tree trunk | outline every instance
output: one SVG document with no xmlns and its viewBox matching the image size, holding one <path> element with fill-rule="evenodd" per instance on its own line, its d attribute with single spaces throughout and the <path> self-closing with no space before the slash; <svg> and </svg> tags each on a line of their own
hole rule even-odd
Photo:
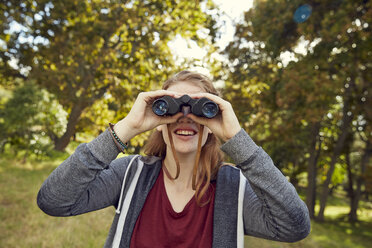
<svg viewBox="0 0 372 248">
<path fill-rule="evenodd" d="M 352 222 L 356 222 L 358 221 L 357 212 L 359 204 L 359 202 L 361 194 L 361 188 L 364 182 L 364 178 L 363 178 L 366 171 L 367 165 L 372 152 L 372 143 L 367 140 L 366 149 L 365 147 L 364 152 L 361 161 L 361 170 L 359 175 L 358 176 L 357 180 L 357 184 L 354 197 L 353 197 L 351 201 L 351 205 L 349 215 L 349 221 Z"/>
<path fill-rule="evenodd" d="M 54 145 L 55 143 L 54 149 L 60 151 L 64 151 L 65 147 L 66 148 L 75 132 L 76 126 L 84 109 L 89 106 L 90 106 L 97 100 L 103 97 L 104 94 L 110 86 L 111 85 L 106 85 L 95 91 L 95 94 L 94 94 L 88 98 L 83 99 L 79 99 L 75 105 L 73 105 L 70 115 L 69 115 L 67 127 L 65 133 L 59 138 L 55 139 Z M 89 77 L 86 77 L 88 78 L 84 81 L 83 86 L 87 88 L 90 84 Z M 89 73 L 92 74 L 96 71 L 94 70 Z M 81 93 L 84 94 L 86 93 Z"/>
<path fill-rule="evenodd" d="M 319 122 L 312 124 L 311 133 L 312 140 L 311 142 L 310 151 L 309 164 L 307 170 L 308 175 L 307 177 L 308 183 L 306 193 L 306 204 L 308 208 L 310 216 L 313 219 L 315 216 L 316 191 L 316 185 L 317 167 L 317 163 L 320 152 L 321 144 L 320 138 L 317 142 L 318 137 L 319 139 L 320 122 Z M 318 142 L 318 151 L 317 148 L 317 144 Z"/>
<path fill-rule="evenodd" d="M 350 151 L 347 151 L 345 155 L 346 157 L 346 161 L 348 180 L 348 194 L 350 198 L 350 207 L 349 220 L 350 222 L 354 222 L 357 220 L 356 211 L 355 212 L 355 216 L 354 214 L 353 210 L 352 212 L 354 201 L 355 203 L 355 197 L 354 184 L 353 175 L 351 167 L 350 158 Z"/>
<path fill-rule="evenodd" d="M 82 113 L 86 106 L 81 104 L 77 104 L 75 105 L 74 105 L 69 116 L 67 125 L 65 133 L 59 138 L 56 138 L 54 144 L 54 149 L 58 151 L 64 151 L 71 139 L 71 138 L 75 133 L 75 128 L 79 120 Z"/>
<path fill-rule="evenodd" d="M 319 212 L 317 218 L 320 221 L 324 221 L 324 213 L 327 201 L 328 196 L 330 192 L 330 186 L 332 177 L 335 167 L 335 165 L 343 148 L 346 139 L 349 132 L 350 123 L 351 123 L 353 116 L 348 114 L 350 108 L 349 107 L 347 102 L 345 102 L 344 105 L 343 115 L 341 128 L 341 132 L 338 138 L 335 148 L 334 148 L 329 170 L 328 170 L 326 179 L 322 187 L 322 191 L 320 199 L 320 207 Z"/>
<path fill-rule="evenodd" d="M 318 215 L 316 220 L 324 221 L 324 213 L 327 201 L 328 196 L 330 192 L 330 186 L 332 177 L 335 167 L 335 165 L 343 149 L 345 141 L 349 133 L 350 125 L 353 119 L 353 115 L 350 110 L 351 110 L 352 93 L 353 93 L 355 87 L 355 83 L 351 80 L 349 87 L 345 88 L 344 100 L 343 109 L 342 123 L 340 129 L 340 133 L 338 139 L 334 148 L 333 153 L 331 160 L 330 167 L 327 173 L 326 179 L 322 187 L 322 191 L 320 199 L 320 207 Z"/>
<path fill-rule="evenodd" d="M 298 169 L 295 167 L 298 167 L 298 165 L 294 163 L 293 166 L 293 168 L 289 178 L 290 183 L 296 188 L 298 188 L 298 184 L 299 182 L 297 176 L 298 176 L 298 172 L 296 170 Z"/>
</svg>

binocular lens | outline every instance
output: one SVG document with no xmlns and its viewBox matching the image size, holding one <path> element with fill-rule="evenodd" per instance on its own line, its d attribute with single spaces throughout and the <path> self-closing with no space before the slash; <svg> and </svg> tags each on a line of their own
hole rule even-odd
<svg viewBox="0 0 372 248">
<path fill-rule="evenodd" d="M 168 103 L 164 100 L 160 99 L 156 101 L 155 101 L 152 107 L 155 114 L 159 116 L 162 116 L 166 114 L 168 110 Z"/>
<path fill-rule="evenodd" d="M 212 118 L 216 116 L 218 112 L 218 106 L 213 102 L 208 102 L 204 104 L 202 108 L 202 113 L 203 113 L 205 117 L 210 118 Z"/>
</svg>

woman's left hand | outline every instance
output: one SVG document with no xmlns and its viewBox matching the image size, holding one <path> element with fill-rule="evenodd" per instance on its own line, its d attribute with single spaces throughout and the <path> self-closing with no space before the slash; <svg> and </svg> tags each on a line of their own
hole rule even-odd
<svg viewBox="0 0 372 248">
<path fill-rule="evenodd" d="M 241 127 L 233 109 L 231 103 L 215 95 L 208 93 L 199 93 L 195 94 L 190 94 L 190 97 L 196 99 L 200 98 L 205 97 L 211 100 L 217 104 L 220 110 L 219 114 L 213 118 L 209 119 L 209 118 L 195 116 L 194 114 L 188 114 L 187 117 L 191 119 L 195 122 L 206 126 L 216 135 L 224 141 L 226 141 L 230 139 L 240 131 Z"/>
</svg>

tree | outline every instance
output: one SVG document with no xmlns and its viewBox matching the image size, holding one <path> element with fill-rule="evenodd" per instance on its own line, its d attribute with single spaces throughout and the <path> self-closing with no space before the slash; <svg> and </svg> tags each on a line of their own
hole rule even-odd
<svg viewBox="0 0 372 248">
<path fill-rule="evenodd" d="M 371 91 L 366 90 L 370 77 L 371 64 L 367 57 L 370 53 L 371 31 L 369 24 L 371 20 L 371 1 L 307 1 L 305 6 L 302 1 L 255 1 L 253 8 L 245 13 L 244 21 L 236 26 L 235 40 L 227 47 L 226 52 L 231 62 L 229 66 L 231 73 L 227 87 L 231 92 L 232 100 L 240 107 L 239 114 L 244 116 L 244 122 L 249 128 L 251 134 L 265 147 L 277 147 L 268 151 L 281 151 L 282 157 L 272 156 L 275 163 L 284 168 L 294 161 L 302 161 L 308 157 L 308 186 L 306 198 L 310 212 L 314 217 L 317 161 L 327 161 L 319 156 L 328 156 L 329 152 L 322 154 L 320 149 L 331 148 L 332 153 L 322 191 L 320 202 L 319 220 L 324 220 L 324 211 L 332 182 L 332 176 L 344 146 L 347 135 L 356 135 L 351 124 L 356 118 L 360 118 L 370 125 L 370 110 L 365 110 L 365 104 L 371 97 Z M 326 140 L 333 144 L 321 145 L 325 142 L 321 134 L 325 130 L 332 130 L 332 137 Z M 293 61 L 286 65 L 283 54 L 292 53 Z M 333 114 L 340 122 L 326 121 Z M 296 52 L 300 44 L 305 47 L 305 51 L 300 53 Z M 298 12 L 305 9 L 307 11 L 297 16 Z M 357 102 L 363 102 L 363 107 L 358 107 Z M 286 149 L 291 149 L 289 153 Z"/>
<path fill-rule="evenodd" d="M 39 85 L 58 97 L 59 102 L 69 114 L 67 127 L 64 135 L 51 134 L 56 150 L 63 150 L 67 145 L 75 132 L 82 113 L 104 96 L 112 99 L 110 103 L 115 102 L 120 106 L 118 111 L 125 111 L 125 104 L 133 99 L 139 92 L 151 89 L 163 81 L 173 70 L 173 64 L 172 55 L 166 43 L 177 34 L 198 40 L 196 32 L 200 29 L 213 25 L 213 20 L 201 10 L 201 3 L 196 2 L 163 0 L 151 1 L 115 1 L 89 0 L 77 1 L 71 0 L 50 2 L 45 0 L 39 1 L 25 0 L 3 3 L 0 9 L 4 21 L 1 28 L 6 45 L 6 49 L 1 51 L 1 56 L 3 63 L 17 59 L 18 72 L 25 71 L 21 76 L 34 80 Z M 211 6 L 211 1 L 204 1 L 205 9 Z"/>
<path fill-rule="evenodd" d="M 14 90 L 10 99 L 4 104 L 0 110 L 0 128 L 2 131 L 0 137 L 0 151 L 4 152 L 4 146 L 7 144 L 11 145 L 15 151 L 26 151 L 25 158 L 31 153 L 38 155 L 43 155 L 47 154 L 51 147 L 48 135 L 51 132 L 59 134 L 63 133 L 67 122 L 67 114 L 58 103 L 53 95 L 31 83 L 27 83 L 19 86 Z"/>
</svg>

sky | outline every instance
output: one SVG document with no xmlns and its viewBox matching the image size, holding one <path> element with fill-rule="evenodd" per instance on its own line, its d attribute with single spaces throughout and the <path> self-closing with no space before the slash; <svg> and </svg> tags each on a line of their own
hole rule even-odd
<svg viewBox="0 0 372 248">
<path fill-rule="evenodd" d="M 218 42 L 219 47 L 225 47 L 229 42 L 233 40 L 233 37 L 235 30 L 233 23 L 235 22 L 235 23 L 243 19 L 243 13 L 251 8 L 253 4 L 253 0 L 214 0 L 214 2 L 218 5 L 220 9 L 224 11 L 226 15 L 219 21 L 223 21 L 226 23 L 223 29 L 224 34 Z"/>
<path fill-rule="evenodd" d="M 243 13 L 251 8 L 253 4 L 253 0 L 214 0 L 215 4 L 225 13 L 219 21 L 221 24 L 224 23 L 221 30 L 221 38 L 217 41 L 217 45 L 222 49 L 226 47 L 229 42 L 233 40 L 234 32 L 235 32 L 234 23 L 236 23 L 243 18 Z M 189 58 L 202 59 L 206 55 L 207 51 L 199 47 L 195 42 L 191 41 L 188 42 L 179 35 L 176 39 L 169 43 L 168 44 L 174 54 L 179 57 L 184 58 Z M 200 70 L 205 73 L 202 68 L 195 68 Z"/>
</svg>

